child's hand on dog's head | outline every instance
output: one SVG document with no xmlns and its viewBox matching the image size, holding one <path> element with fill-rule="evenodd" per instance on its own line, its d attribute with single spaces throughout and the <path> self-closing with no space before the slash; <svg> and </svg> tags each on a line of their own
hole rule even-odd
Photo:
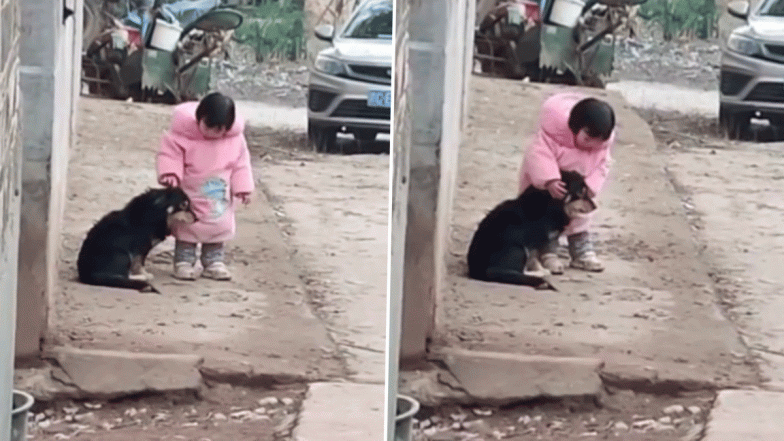
<svg viewBox="0 0 784 441">
<path fill-rule="evenodd" d="M 236 193 L 235 195 L 244 205 L 248 205 L 251 201 L 251 194 L 246 192 L 242 192 L 244 193 Z"/>
<path fill-rule="evenodd" d="M 179 184 L 179 180 L 177 176 L 173 174 L 165 174 L 159 178 L 159 183 L 167 187 L 177 187 Z"/>
<path fill-rule="evenodd" d="M 562 199 L 566 194 L 566 186 L 564 182 L 560 180 L 551 180 L 546 184 L 546 188 L 550 194 L 554 199 Z"/>
</svg>

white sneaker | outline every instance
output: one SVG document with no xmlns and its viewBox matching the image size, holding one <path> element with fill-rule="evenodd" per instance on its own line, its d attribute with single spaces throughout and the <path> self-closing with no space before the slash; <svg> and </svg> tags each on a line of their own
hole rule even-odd
<svg viewBox="0 0 784 441">
<path fill-rule="evenodd" d="M 176 262 L 174 266 L 174 270 L 173 277 L 180 280 L 196 280 L 198 276 L 197 270 L 193 264 L 186 262 Z"/>
<path fill-rule="evenodd" d="M 216 280 L 231 280 L 231 273 L 223 262 L 213 262 L 206 267 L 202 273 L 202 276 L 208 278 Z"/>
<path fill-rule="evenodd" d="M 605 269 L 602 263 L 597 257 L 596 253 L 592 251 L 586 251 L 581 255 L 571 260 L 570 265 L 573 268 L 591 272 L 600 272 Z"/>
</svg>

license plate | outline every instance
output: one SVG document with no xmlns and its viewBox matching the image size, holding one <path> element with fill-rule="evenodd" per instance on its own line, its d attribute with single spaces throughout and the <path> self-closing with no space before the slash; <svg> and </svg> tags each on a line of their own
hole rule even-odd
<svg viewBox="0 0 784 441">
<path fill-rule="evenodd" d="M 391 108 L 391 91 L 370 91 L 368 94 L 367 103 L 368 107 L 376 107 Z"/>
</svg>

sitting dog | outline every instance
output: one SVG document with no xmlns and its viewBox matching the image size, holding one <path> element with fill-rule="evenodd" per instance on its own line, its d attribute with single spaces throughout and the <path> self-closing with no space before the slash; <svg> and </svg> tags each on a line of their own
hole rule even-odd
<svg viewBox="0 0 784 441">
<path fill-rule="evenodd" d="M 555 199 L 547 191 L 529 187 L 515 199 L 504 201 L 490 211 L 480 223 L 469 247 L 467 259 L 470 278 L 486 281 L 533 286 L 539 289 L 556 289 L 553 285 L 542 276 L 530 274 L 531 271 L 543 270 L 538 260 L 538 250 L 544 247 L 547 242 L 558 237 L 573 218 L 584 216 L 596 209 L 596 205 L 589 195 L 584 179 L 579 173 L 571 171 L 561 171 L 562 180 L 566 185 L 567 192 L 563 200 Z"/>
<path fill-rule="evenodd" d="M 77 262 L 78 273 L 80 282 L 95 285 L 138 289 L 144 292 L 160 292 L 149 283 L 152 275 L 144 270 L 145 259 L 150 250 L 170 234 L 172 225 L 176 222 L 192 223 L 197 219 L 191 210 L 189 197 L 179 188 L 165 188 L 163 189 L 151 189 L 133 198 L 123 209 L 110 212 L 98 221 L 89 231 L 82 245 Z"/>
</svg>

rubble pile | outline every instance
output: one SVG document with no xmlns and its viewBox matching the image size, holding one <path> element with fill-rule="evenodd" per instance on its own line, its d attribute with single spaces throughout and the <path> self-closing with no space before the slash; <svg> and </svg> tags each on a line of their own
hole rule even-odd
<svg viewBox="0 0 784 441">
<path fill-rule="evenodd" d="M 718 42 L 714 40 L 683 40 L 664 42 L 650 38 L 643 39 L 618 39 L 616 45 L 614 71 L 610 80 L 631 80 L 665 82 L 677 85 L 704 90 L 716 90 L 718 86 L 718 79 L 721 54 Z"/>
<path fill-rule="evenodd" d="M 215 61 L 213 75 L 214 87 L 218 90 L 239 100 L 261 101 L 269 104 L 293 107 L 301 107 L 305 106 L 308 74 L 305 60 L 291 61 L 279 61 L 271 60 L 258 63 L 248 49 L 242 45 L 233 42 L 229 52 L 229 57 Z"/>
<path fill-rule="evenodd" d="M 255 406 L 245 407 L 231 406 L 223 411 L 199 409 L 194 406 L 186 406 L 169 409 L 163 408 L 108 405 L 103 403 L 77 402 L 64 403 L 60 406 L 50 407 L 38 413 L 29 414 L 28 433 L 33 437 L 46 437 L 46 439 L 63 440 L 74 439 L 82 435 L 93 434 L 135 427 L 143 430 L 166 427 L 175 428 L 202 427 L 206 428 L 220 425 L 266 421 L 276 425 L 275 431 L 282 435 L 290 432 L 296 418 L 298 402 L 291 398 L 266 397 L 258 400 Z"/>
</svg>

